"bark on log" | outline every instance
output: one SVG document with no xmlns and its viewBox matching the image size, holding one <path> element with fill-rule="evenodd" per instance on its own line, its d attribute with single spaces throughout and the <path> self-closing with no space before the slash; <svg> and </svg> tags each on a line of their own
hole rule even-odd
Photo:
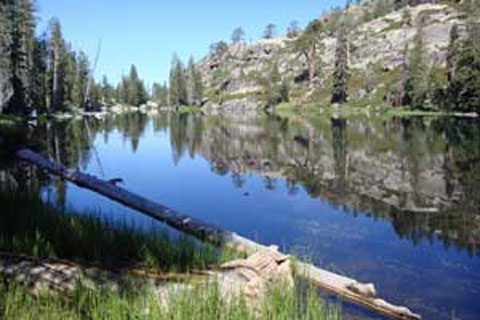
<svg viewBox="0 0 480 320">
<path fill-rule="evenodd" d="M 16 152 L 17 157 L 51 173 L 75 184 L 80 187 L 94 191 L 147 215 L 176 229 L 216 245 L 230 248 L 236 251 L 250 255 L 256 252 L 271 249 L 239 235 L 233 232 L 224 230 L 196 219 L 188 215 L 173 210 L 165 206 L 158 204 L 111 183 L 66 167 L 60 164 L 56 163 L 29 149 L 23 148 Z M 297 262 L 296 269 L 299 276 L 325 290 L 354 303 L 395 319 L 419 320 L 421 316 L 412 312 L 408 308 L 393 305 L 383 300 L 376 298 L 376 293 L 373 284 L 362 284 L 353 279 L 339 275 L 303 262 Z"/>
</svg>

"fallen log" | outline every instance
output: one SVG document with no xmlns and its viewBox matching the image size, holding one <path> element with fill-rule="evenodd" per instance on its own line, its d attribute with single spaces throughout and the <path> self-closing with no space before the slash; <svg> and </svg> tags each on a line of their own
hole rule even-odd
<svg viewBox="0 0 480 320">
<path fill-rule="evenodd" d="M 94 176 L 82 173 L 77 170 L 73 170 L 54 162 L 27 148 L 22 148 L 16 151 L 17 157 L 51 173 L 75 184 L 80 187 L 88 189 L 103 195 L 113 200 L 147 215 L 176 229 L 218 246 L 225 247 L 248 255 L 265 250 L 271 250 L 271 248 L 257 243 L 230 231 L 224 230 L 156 203 L 107 181 L 101 180 Z M 408 308 L 396 306 L 376 297 L 376 292 L 373 284 L 362 284 L 353 279 L 321 269 L 313 265 L 297 261 L 296 266 L 297 274 L 302 278 L 318 287 L 354 303 L 395 319 L 419 320 L 421 316 L 412 312 Z"/>
</svg>

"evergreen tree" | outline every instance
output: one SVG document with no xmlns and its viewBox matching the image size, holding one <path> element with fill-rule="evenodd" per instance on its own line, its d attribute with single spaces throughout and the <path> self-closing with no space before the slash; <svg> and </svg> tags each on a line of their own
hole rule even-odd
<svg viewBox="0 0 480 320">
<path fill-rule="evenodd" d="M 128 104 L 130 94 L 129 91 L 128 77 L 124 76 L 123 76 L 121 81 L 119 85 L 118 92 L 118 98 L 121 104 Z"/>
<path fill-rule="evenodd" d="M 461 111 L 475 111 L 480 112 L 480 23 L 472 16 L 467 25 L 467 35 L 461 44 L 461 48 L 456 57 L 454 72 L 450 86 L 450 91 L 453 97 L 454 109 Z"/>
<path fill-rule="evenodd" d="M 75 98 L 79 95 L 75 90 L 77 85 L 75 84 L 77 71 L 77 61 L 75 52 L 70 50 L 66 50 L 64 59 L 65 73 L 64 86 L 65 96 L 65 100 L 71 105 L 78 105 Z"/>
<path fill-rule="evenodd" d="M 450 30 L 449 42 L 447 51 L 446 60 L 446 65 L 447 77 L 449 84 L 452 84 L 455 76 L 455 67 L 457 59 L 457 55 L 459 48 L 459 38 L 458 27 L 455 23 Z"/>
<path fill-rule="evenodd" d="M 10 44 L 10 72 L 13 95 L 9 103 L 9 111 L 16 113 L 21 113 L 26 112 L 28 108 L 32 106 L 33 88 L 33 55 L 35 43 L 35 23 L 33 13 L 33 6 L 31 0 L 15 0 L 8 3 L 7 8 L 7 12 L 9 20 Z"/>
<path fill-rule="evenodd" d="M 34 54 L 33 63 L 34 68 L 33 71 L 34 75 L 33 96 L 32 98 L 34 106 L 39 110 L 46 111 L 48 107 L 49 99 L 47 99 L 50 95 L 49 85 L 48 62 L 48 44 L 47 35 L 43 33 L 35 42 Z"/>
<path fill-rule="evenodd" d="M 287 37 L 290 38 L 295 38 L 299 36 L 300 32 L 300 28 L 297 20 L 292 20 L 294 21 L 291 21 L 287 31 Z"/>
<path fill-rule="evenodd" d="M 175 54 L 172 59 L 170 74 L 170 81 L 169 104 L 176 107 L 188 104 L 187 89 L 185 71 L 183 64 L 180 60 L 176 54 Z"/>
<path fill-rule="evenodd" d="M 410 3 L 408 3 L 409 1 L 407 0 L 394 0 L 394 8 L 395 10 L 399 10 L 405 7 Z"/>
<path fill-rule="evenodd" d="M 104 75 L 102 79 L 102 91 L 103 95 L 102 98 L 103 102 L 108 104 L 113 102 L 115 98 L 114 90 L 112 86 L 110 84 L 106 75 Z"/>
<path fill-rule="evenodd" d="M 238 27 L 233 31 L 232 36 L 232 43 L 238 43 L 243 42 L 245 37 L 245 33 L 243 29 L 240 27 Z"/>
<path fill-rule="evenodd" d="M 91 78 L 90 81 L 91 85 L 90 94 L 90 101 L 99 103 L 102 101 L 103 97 L 103 89 L 101 84 L 97 84 L 93 78 Z"/>
<path fill-rule="evenodd" d="M 281 83 L 279 89 L 280 98 L 282 102 L 289 102 L 290 100 L 290 85 L 287 79 L 285 78 L 283 78 Z"/>
<path fill-rule="evenodd" d="M 344 25 L 341 25 L 337 32 L 337 40 L 335 58 L 335 67 L 333 75 L 333 89 L 331 103 L 343 103 L 347 102 L 348 95 L 347 90 L 347 84 L 349 76 L 348 55 L 348 42 L 346 28 Z"/>
<path fill-rule="evenodd" d="M 301 52 L 305 57 L 307 61 L 308 69 L 308 77 L 309 81 L 312 81 L 316 75 L 318 58 L 317 55 L 317 50 L 320 45 L 320 39 L 321 35 L 325 32 L 325 27 L 322 21 L 318 19 L 316 19 L 309 23 L 309 24 L 302 35 L 293 43 L 293 47 Z"/>
<path fill-rule="evenodd" d="M 271 23 L 265 27 L 263 38 L 266 39 L 273 39 L 276 35 L 276 25 L 275 25 Z"/>
<path fill-rule="evenodd" d="M 11 37 L 9 15 L 9 7 L 6 0 L 1 0 L 0 3 L 0 114 L 4 108 L 10 100 L 13 94 L 13 89 L 11 81 L 12 76 L 11 71 L 11 55 L 10 51 L 11 47 Z"/>
<path fill-rule="evenodd" d="M 409 72 L 406 87 L 406 95 L 405 103 L 410 105 L 413 108 L 424 108 L 424 103 L 427 97 L 428 85 L 427 81 L 428 73 L 427 64 L 425 60 L 426 54 L 426 50 L 424 42 L 423 18 L 419 17 L 420 20 L 418 26 L 416 34 L 413 41 L 413 47 L 409 57 Z"/>
<path fill-rule="evenodd" d="M 221 41 L 211 44 L 210 49 L 211 52 L 216 55 L 220 56 L 227 52 L 228 50 L 228 45 L 227 43 L 223 41 Z"/>
<path fill-rule="evenodd" d="M 152 90 L 152 97 L 155 102 L 160 106 L 164 106 L 162 107 L 168 106 L 168 88 L 166 84 L 160 85 L 162 84 L 154 83 Z"/>
<path fill-rule="evenodd" d="M 147 101 L 147 93 L 144 86 L 143 81 L 139 78 L 137 70 L 135 65 L 132 65 L 130 69 L 129 75 L 126 80 L 126 84 L 128 88 L 127 91 L 127 98 L 126 104 L 133 106 L 139 106 Z"/>
<path fill-rule="evenodd" d="M 59 20 L 55 18 L 51 19 L 49 24 L 50 34 L 49 60 L 50 62 L 49 71 L 51 75 L 51 107 L 52 111 L 62 110 L 64 108 L 65 96 L 65 55 L 66 53 L 64 40 L 62 35 L 61 26 Z"/>
<path fill-rule="evenodd" d="M 77 58 L 77 68 L 75 76 L 74 87 L 72 95 L 73 95 L 75 105 L 81 107 L 85 106 L 87 100 L 86 93 L 89 76 L 89 62 L 88 57 L 84 51 L 80 51 Z"/>
<path fill-rule="evenodd" d="M 202 78 L 195 65 L 193 58 L 190 58 L 189 63 L 187 69 L 187 90 L 188 104 L 197 106 L 201 105 L 203 98 L 203 90 L 204 90 Z"/>
</svg>

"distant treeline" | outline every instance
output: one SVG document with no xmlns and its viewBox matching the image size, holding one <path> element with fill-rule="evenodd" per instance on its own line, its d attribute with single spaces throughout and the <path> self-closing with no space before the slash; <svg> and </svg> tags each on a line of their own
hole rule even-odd
<svg viewBox="0 0 480 320">
<path fill-rule="evenodd" d="M 64 40 L 59 20 L 55 18 L 51 19 L 46 32 L 36 37 L 36 22 L 32 0 L 2 0 L 0 6 L 0 111 L 19 114 L 25 113 L 33 109 L 40 111 L 64 111 L 75 105 L 83 105 L 87 98 L 96 99 L 92 95 L 97 91 L 91 90 L 92 97 L 86 97 L 86 88 L 90 80 L 93 89 L 96 85 L 90 77 L 90 66 L 87 55 L 83 51 L 77 52 L 73 51 L 70 45 Z"/>
<path fill-rule="evenodd" d="M 137 106 L 147 102 L 150 96 L 138 74 L 136 67 L 132 64 L 129 74 L 123 77 L 117 86 L 111 85 L 105 75 L 101 82 L 96 82 L 93 77 L 92 66 L 86 53 L 82 51 L 76 52 L 63 36 L 60 22 L 56 17 L 50 20 L 46 31 L 36 37 L 36 20 L 33 0 L 0 0 L 0 113 L 26 114 L 34 110 L 46 113 L 69 111 L 75 108 L 96 109 L 102 104 L 107 105 L 117 103 Z M 158 95 L 158 89 L 153 92 Z"/>
</svg>

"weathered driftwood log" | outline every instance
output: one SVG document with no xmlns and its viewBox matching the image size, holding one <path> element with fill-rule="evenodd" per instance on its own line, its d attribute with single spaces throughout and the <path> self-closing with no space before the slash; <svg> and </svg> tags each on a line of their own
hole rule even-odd
<svg viewBox="0 0 480 320">
<path fill-rule="evenodd" d="M 174 228 L 216 245 L 230 248 L 236 251 L 245 253 L 249 255 L 259 251 L 267 250 L 269 248 L 230 231 L 227 231 L 203 222 L 188 215 L 180 213 L 162 205 L 153 202 L 145 198 L 113 184 L 90 175 L 73 170 L 52 161 L 29 149 L 23 148 L 16 152 L 17 157 L 79 186 L 96 192 L 145 214 Z M 397 319 L 422 319 L 419 315 L 412 312 L 407 308 L 393 305 L 383 300 L 376 298 L 376 293 L 373 284 L 362 284 L 353 279 L 332 273 L 309 264 L 297 261 L 296 269 L 299 276 L 323 289 L 340 296 L 347 300 L 385 315 Z"/>
</svg>

